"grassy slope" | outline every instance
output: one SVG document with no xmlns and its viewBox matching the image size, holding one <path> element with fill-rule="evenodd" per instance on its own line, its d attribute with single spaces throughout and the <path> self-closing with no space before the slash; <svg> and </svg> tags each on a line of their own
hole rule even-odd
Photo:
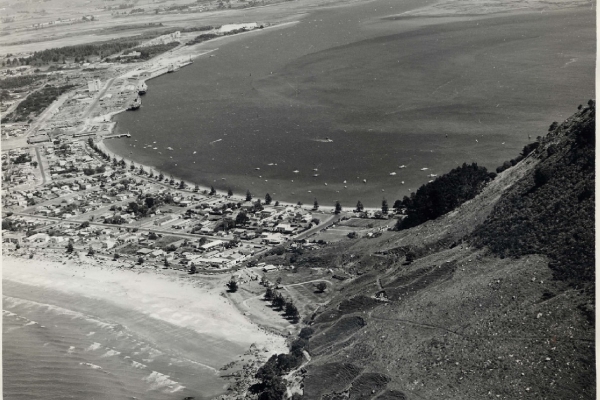
<svg viewBox="0 0 600 400">
<path fill-rule="evenodd" d="M 407 399 L 557 398 L 595 398 L 594 329 L 581 304 L 593 304 L 593 290 L 579 290 L 571 282 L 555 279 L 548 265 L 552 259 L 543 254 L 527 254 L 516 258 L 500 257 L 486 247 L 480 249 L 472 245 L 473 231 L 491 215 L 497 220 L 499 211 L 506 211 L 506 197 L 523 190 L 524 183 L 532 180 L 535 169 L 545 166 L 547 161 L 535 153 L 516 166 L 502 173 L 477 197 L 450 214 L 407 231 L 386 233 L 377 239 L 344 242 L 303 256 L 297 265 L 311 264 L 343 271 L 356 277 L 339 288 L 332 301 L 314 320 L 315 334 L 311 340 L 310 351 L 313 357 L 304 381 L 306 398 L 336 398 L 344 392 L 351 398 Z M 579 125 L 576 117 L 552 135 L 561 155 L 571 142 L 568 138 Z M 391 301 L 378 304 L 365 297 L 374 296 L 382 287 Z M 403 265 L 405 250 L 414 249 L 420 257 L 410 265 Z M 345 371 L 343 382 L 332 387 L 335 375 Z M 548 201 L 541 190 L 537 202 Z M 588 171 L 583 179 L 593 179 L 593 171 Z M 565 173 L 572 173 L 574 167 L 566 167 Z M 539 214 L 540 210 L 533 206 L 532 213 Z M 594 215 L 579 215 L 580 220 Z"/>
</svg>

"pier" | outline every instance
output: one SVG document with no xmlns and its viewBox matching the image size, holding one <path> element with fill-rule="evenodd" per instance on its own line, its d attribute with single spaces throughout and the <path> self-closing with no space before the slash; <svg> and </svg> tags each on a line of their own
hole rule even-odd
<svg viewBox="0 0 600 400">
<path fill-rule="evenodd" d="M 104 137 L 103 139 L 107 139 L 118 138 L 125 137 L 129 138 L 132 136 L 128 133 L 124 134 L 117 134 L 105 136 Z"/>
</svg>

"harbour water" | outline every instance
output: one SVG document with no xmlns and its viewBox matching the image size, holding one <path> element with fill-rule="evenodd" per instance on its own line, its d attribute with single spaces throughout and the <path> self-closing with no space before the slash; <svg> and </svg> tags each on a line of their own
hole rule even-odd
<svg viewBox="0 0 600 400">
<path fill-rule="evenodd" d="M 275 200 L 311 202 L 316 197 L 323 206 L 340 199 L 343 206 L 353 206 L 358 199 L 368 206 L 379 206 L 383 197 L 390 201 L 403 197 L 431 179 L 430 174 L 440 175 L 465 162 L 477 162 L 491 170 L 517 155 L 524 145 L 545 134 L 552 120 L 560 121 L 594 95 L 595 22 L 593 13 L 583 9 L 477 18 L 447 19 L 389 18 L 424 4 L 418 1 L 379 1 L 314 11 L 295 24 L 202 44 L 204 50 L 219 49 L 198 59 L 190 66 L 150 81 L 143 105 L 138 111 L 117 115 L 117 133 L 131 133 L 131 139 L 117 139 L 106 142 L 112 151 L 165 172 L 169 176 L 243 194 L 248 190 L 262 198 L 268 191 Z"/>
</svg>

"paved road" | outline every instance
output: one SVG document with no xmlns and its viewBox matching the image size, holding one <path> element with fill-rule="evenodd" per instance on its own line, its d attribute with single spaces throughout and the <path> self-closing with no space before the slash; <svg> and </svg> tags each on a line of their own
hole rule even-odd
<svg viewBox="0 0 600 400">
<path fill-rule="evenodd" d="M 47 183 L 47 179 L 46 172 L 43 166 L 42 159 L 41 155 L 40 154 L 39 149 L 36 145 L 35 150 L 38 161 L 38 165 L 40 169 L 42 180 L 41 186 Z"/>
<path fill-rule="evenodd" d="M 104 95 L 108 89 L 112 86 L 112 84 L 115 79 L 116 78 L 112 78 L 110 79 L 109 79 L 104 89 L 100 92 L 99 93 L 84 113 L 81 118 L 84 119 L 88 118 L 89 115 L 94 109 L 97 105 L 99 101 Z M 83 131 L 87 125 L 87 121 L 85 121 Z"/>
<path fill-rule="evenodd" d="M 68 219 L 63 219 L 55 217 L 48 217 L 17 212 L 14 212 L 13 215 L 24 216 L 44 220 L 56 222 L 77 223 L 89 222 L 90 225 L 103 227 L 116 228 L 137 229 L 138 231 L 149 232 L 183 238 L 197 239 L 202 237 L 211 240 L 223 240 L 222 238 L 208 235 L 202 235 L 187 233 L 179 233 L 157 229 L 151 228 L 153 229 L 139 227 L 135 226 L 135 227 L 124 225 L 107 224 L 96 222 L 92 222 L 85 219 L 83 220 L 74 218 Z M 260 245 L 257 243 L 245 240 L 240 240 L 241 243 L 252 245 Z"/>
</svg>

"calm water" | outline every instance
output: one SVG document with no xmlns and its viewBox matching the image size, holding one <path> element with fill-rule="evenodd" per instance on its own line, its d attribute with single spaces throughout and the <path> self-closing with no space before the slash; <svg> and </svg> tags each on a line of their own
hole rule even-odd
<svg viewBox="0 0 600 400">
<path fill-rule="evenodd" d="M 493 170 L 504 161 L 515 157 L 525 144 L 544 134 L 552 121 L 561 121 L 594 96 L 595 16 L 587 9 L 462 21 L 417 27 L 419 20 L 385 18 L 425 4 L 421 1 L 380 0 L 366 4 L 315 11 L 292 26 L 243 35 L 202 45 L 207 49 L 218 48 L 213 57 L 200 57 L 191 66 L 151 81 L 141 109 L 116 116 L 119 132 L 130 132 L 133 138 L 108 141 L 110 149 L 181 178 L 223 190 L 230 188 L 241 194 L 248 189 L 261 198 L 268 192 L 277 200 L 312 202 L 316 197 L 323 206 L 340 199 L 344 206 L 353 206 L 357 200 L 376 207 L 385 196 L 390 202 L 411 192 L 430 179 L 427 174 L 442 174 L 464 162 L 477 162 Z"/>
<path fill-rule="evenodd" d="M 215 369 L 224 364 L 223 360 L 232 360 L 243 351 L 239 346 L 205 335 L 201 335 L 104 302 L 86 298 L 69 296 L 59 292 L 33 287 L 3 280 L 3 394 L 5 399 L 157 399 L 181 399 L 187 396 L 194 396 L 198 399 L 207 398 L 223 393 L 225 382 L 217 377 Z"/>
</svg>

